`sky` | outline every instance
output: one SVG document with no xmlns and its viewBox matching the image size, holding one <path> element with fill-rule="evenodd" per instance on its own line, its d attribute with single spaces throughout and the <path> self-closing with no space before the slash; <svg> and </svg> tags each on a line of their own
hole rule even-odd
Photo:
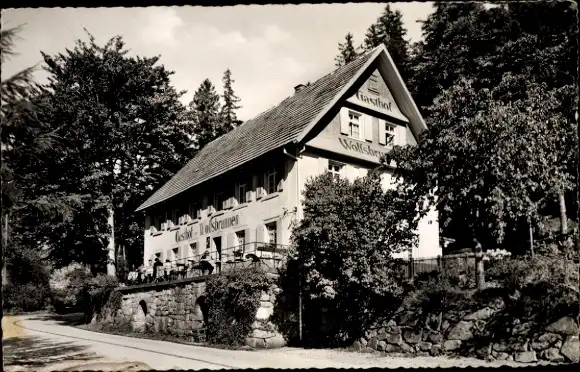
<svg viewBox="0 0 580 372">
<path fill-rule="evenodd" d="M 116 35 L 122 36 L 131 55 L 149 57 L 161 55 L 159 63 L 175 73 L 170 80 L 177 90 L 187 90 L 181 101 L 187 105 L 202 81 L 208 77 L 221 95 L 223 72 L 229 68 L 232 73 L 234 91 L 241 99 L 238 117 L 242 120 L 247 120 L 274 106 L 293 93 L 293 87 L 299 84 L 314 81 L 333 70 L 339 42 L 343 41 L 347 32 L 353 33 L 355 42 L 361 44 L 367 29 L 380 15 L 385 7 L 385 3 L 350 3 L 346 4 L 321 4 L 212 7 L 187 6 L 182 7 L 104 8 L 30 8 L 2 10 L 2 28 L 23 25 L 15 46 L 16 55 L 2 66 L 2 79 L 24 68 L 38 63 L 35 79 L 41 83 L 46 82 L 47 74 L 41 68 L 41 51 L 51 55 L 65 52 L 65 48 L 72 48 L 76 39 L 88 40 L 83 28 L 87 29 L 101 45 Z M 391 8 L 401 11 L 408 38 L 413 42 L 421 40 L 420 20 L 425 20 L 432 11 L 432 3 L 408 2 L 404 3 L 391 3 Z"/>
</svg>

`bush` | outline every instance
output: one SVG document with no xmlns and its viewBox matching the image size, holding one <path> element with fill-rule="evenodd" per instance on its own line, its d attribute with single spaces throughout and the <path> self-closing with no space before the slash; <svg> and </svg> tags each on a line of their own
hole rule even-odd
<svg viewBox="0 0 580 372">
<path fill-rule="evenodd" d="M 40 286 L 30 283 L 25 284 L 11 283 L 4 286 L 3 291 L 4 309 L 14 312 L 27 311 L 37 311 L 43 309 L 47 303 L 49 296 L 48 290 L 45 286 Z"/>
<path fill-rule="evenodd" d="M 251 270 L 242 270 L 215 276 L 209 279 L 206 284 L 208 315 L 207 335 L 209 343 L 236 346 L 243 345 L 246 338 L 252 329 L 252 325 L 256 318 L 256 313 L 260 305 L 260 298 L 263 291 L 267 291 L 270 284 L 264 273 Z"/>
<path fill-rule="evenodd" d="M 85 315 L 85 323 L 89 323 L 92 319 L 94 315 L 100 315 L 107 306 L 112 294 L 113 294 L 118 286 L 117 278 L 99 273 L 96 277 L 88 277 L 83 274 L 80 274 L 71 283 L 72 290 L 78 292 L 77 302 L 78 306 L 82 309 Z"/>
<path fill-rule="evenodd" d="M 80 306 L 77 303 L 83 285 L 92 278 L 89 269 L 75 263 L 63 268 L 54 271 L 50 279 L 51 301 L 57 313 L 64 312 L 68 310 L 75 310 Z"/>
</svg>

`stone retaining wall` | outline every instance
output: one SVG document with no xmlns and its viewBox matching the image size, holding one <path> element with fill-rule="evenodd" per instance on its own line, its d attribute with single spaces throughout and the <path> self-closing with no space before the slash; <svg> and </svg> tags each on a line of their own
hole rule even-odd
<svg viewBox="0 0 580 372">
<path fill-rule="evenodd" d="M 198 338 L 205 333 L 197 331 L 206 329 L 207 313 L 205 305 L 205 292 L 206 280 L 196 282 L 190 281 L 178 283 L 167 283 L 135 289 L 121 289 L 122 295 L 121 307 L 114 313 L 108 310 L 93 318 L 93 323 L 130 324 L 132 329 L 137 332 L 143 332 L 146 328 L 157 333 L 163 333 L 183 338 L 192 342 L 201 342 L 205 340 Z M 276 327 L 270 320 L 272 314 L 276 296 L 280 290 L 274 286 L 267 292 L 262 293 L 261 300 L 261 305 L 256 314 L 256 320 L 252 326 L 252 331 L 246 339 L 246 344 L 255 348 L 275 348 L 285 346 L 285 341 L 278 331 Z"/>
<path fill-rule="evenodd" d="M 370 351 L 374 350 L 389 353 L 406 353 L 420 355 L 474 355 L 482 359 L 495 360 L 507 360 L 525 363 L 531 363 L 540 360 L 545 360 L 555 362 L 579 362 L 580 345 L 579 340 L 579 328 L 577 322 L 570 317 L 563 317 L 539 331 L 531 332 L 531 323 L 522 323 L 516 319 L 511 330 L 511 337 L 502 340 L 488 341 L 494 338 L 477 338 L 485 332 L 487 324 L 491 319 L 502 308 L 486 307 L 477 311 L 467 314 L 454 321 L 442 314 L 440 319 L 434 321 L 440 325 L 437 330 L 427 326 L 418 328 L 415 324 L 409 325 L 404 316 L 398 316 L 398 323 L 393 319 L 383 326 L 366 332 L 360 340 L 355 341 L 353 348 L 358 351 Z"/>
</svg>

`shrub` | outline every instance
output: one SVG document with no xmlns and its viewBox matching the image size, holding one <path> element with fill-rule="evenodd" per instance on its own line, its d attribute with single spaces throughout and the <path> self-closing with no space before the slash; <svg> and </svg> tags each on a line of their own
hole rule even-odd
<svg viewBox="0 0 580 372">
<path fill-rule="evenodd" d="M 109 300 L 112 294 L 118 286 L 118 282 L 116 278 L 109 275 L 99 274 L 95 277 L 86 276 L 78 271 L 72 271 L 77 274 L 71 274 L 74 278 L 71 282 L 71 286 L 77 293 L 77 303 L 80 308 L 82 308 L 85 315 L 85 323 L 89 323 L 92 319 L 94 315 L 99 315 L 102 311 Z"/>
<path fill-rule="evenodd" d="M 92 278 L 89 269 L 82 266 L 82 265 L 74 263 L 66 267 L 55 270 L 52 274 L 49 282 L 51 293 L 51 302 L 57 312 L 63 312 L 67 310 L 73 310 L 77 308 L 77 300 L 79 296 L 79 293 L 82 288 L 83 284 Z"/>
<path fill-rule="evenodd" d="M 26 311 L 36 311 L 44 308 L 49 297 L 47 288 L 43 286 L 39 286 L 32 283 L 23 284 L 11 283 L 4 286 L 3 291 L 4 308 L 13 312 Z"/>
<path fill-rule="evenodd" d="M 208 315 L 207 335 L 209 343 L 236 346 L 242 345 L 252 328 L 252 324 L 256 319 L 256 313 L 260 305 L 260 298 L 263 291 L 267 291 L 270 284 L 264 273 L 251 270 L 241 270 L 225 274 L 217 275 L 209 279 L 206 284 Z"/>
</svg>

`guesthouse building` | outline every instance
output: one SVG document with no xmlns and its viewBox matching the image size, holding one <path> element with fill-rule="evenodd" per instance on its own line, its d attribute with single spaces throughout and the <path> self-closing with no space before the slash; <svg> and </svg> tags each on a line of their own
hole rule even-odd
<svg viewBox="0 0 580 372">
<path fill-rule="evenodd" d="M 138 208 L 145 216 L 144 247 L 144 265 L 158 257 L 161 262 L 196 260 L 202 256 L 215 263 L 232 262 L 237 258 L 265 252 L 270 255 L 281 253 L 290 242 L 292 226 L 302 218 L 302 194 L 307 180 L 324 172 L 353 180 L 380 166 L 380 158 L 394 145 L 415 144 L 419 134 L 428 128 L 385 47 L 380 46 L 312 83 L 296 86 L 293 94 L 273 108 L 248 121 L 207 145 L 177 173 Z M 421 220 L 418 229 L 418 244 L 405 253 L 417 258 L 439 256 L 441 252 L 437 214 L 435 210 Z M 394 187 L 391 168 L 383 166 L 382 179 L 384 188 Z"/>
</svg>

